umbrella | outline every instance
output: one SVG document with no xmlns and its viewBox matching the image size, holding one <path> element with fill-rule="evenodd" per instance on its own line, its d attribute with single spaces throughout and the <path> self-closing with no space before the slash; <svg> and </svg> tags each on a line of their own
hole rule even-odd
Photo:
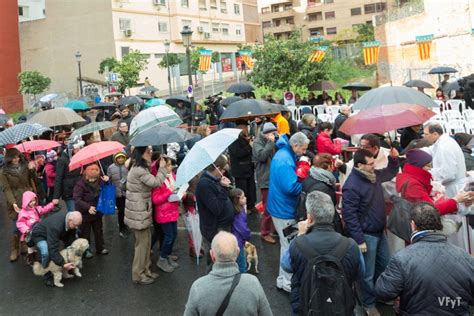
<svg viewBox="0 0 474 316">
<path fill-rule="evenodd" d="M 114 141 L 103 141 L 101 142 L 94 143 L 83 148 L 73 156 L 69 164 L 69 170 L 71 171 L 78 168 L 88 164 L 92 163 L 109 156 L 113 155 L 118 152 L 122 151 L 124 147 L 121 143 Z"/>
<path fill-rule="evenodd" d="M 176 107 L 178 102 L 183 102 L 185 106 L 190 107 L 191 107 L 191 102 L 187 97 L 183 96 L 172 96 L 168 98 L 167 98 L 165 102 L 170 105 L 174 107 Z"/>
<path fill-rule="evenodd" d="M 186 212 L 184 217 L 184 221 L 186 226 L 187 231 L 191 233 L 193 242 L 194 249 L 196 254 L 200 253 L 202 241 L 202 237 L 200 229 L 200 221 L 199 214 L 196 212 Z M 199 255 L 196 256 L 197 262 L 198 265 L 199 263 Z"/>
<path fill-rule="evenodd" d="M 439 107 L 425 94 L 410 88 L 404 87 L 398 87 L 392 86 L 390 87 L 383 87 L 371 90 L 358 99 L 352 107 L 355 110 L 360 110 L 383 105 L 398 104 L 415 104 L 431 108 Z"/>
<path fill-rule="evenodd" d="M 239 83 L 236 83 L 231 85 L 227 90 L 227 92 L 235 93 L 240 94 L 245 93 L 249 93 L 254 90 L 254 88 L 251 84 L 243 82 Z"/>
<path fill-rule="evenodd" d="M 241 129 L 230 128 L 226 128 L 210 135 L 195 143 L 191 149 L 187 154 L 177 170 L 176 181 L 176 185 L 179 187 L 190 181 L 196 175 L 214 162 L 226 149 L 229 146 L 237 139 L 242 131 Z"/>
<path fill-rule="evenodd" d="M 61 146 L 61 144 L 55 141 L 47 140 L 31 140 L 33 141 L 29 141 L 21 143 L 15 146 L 15 148 L 19 150 L 21 152 L 29 152 L 44 151 Z"/>
<path fill-rule="evenodd" d="M 322 81 L 318 81 L 309 86 L 309 90 L 311 91 L 316 90 L 318 91 L 331 90 L 337 89 L 337 85 L 333 81 L 323 80 Z"/>
<path fill-rule="evenodd" d="M 0 125 L 2 125 L 6 123 L 9 119 L 9 117 L 5 114 L 0 114 Z"/>
<path fill-rule="evenodd" d="M 220 117 L 220 121 L 224 122 L 228 121 L 245 120 L 249 120 L 261 116 L 273 116 L 279 113 L 279 111 L 274 111 L 274 109 L 270 103 L 258 100 L 252 99 L 243 99 L 243 100 L 235 102 L 228 106 L 224 111 Z"/>
<path fill-rule="evenodd" d="M 177 127 L 183 123 L 179 116 L 170 108 L 166 106 L 162 106 L 158 107 L 153 107 L 142 111 L 135 116 L 131 122 L 129 132 L 130 137 L 134 137 L 135 135 L 155 126 L 164 126 Z"/>
<path fill-rule="evenodd" d="M 123 105 L 138 104 L 142 104 L 144 103 L 142 99 L 136 96 L 128 96 L 121 98 L 118 102 L 119 105 Z"/>
<path fill-rule="evenodd" d="M 137 94 L 136 97 L 138 97 L 144 100 L 149 100 L 154 98 L 154 97 L 149 95 Z"/>
<path fill-rule="evenodd" d="M 40 101 L 35 101 L 37 102 L 33 103 L 32 107 L 45 107 L 50 105 L 46 102 Z"/>
<path fill-rule="evenodd" d="M 130 145 L 137 147 L 152 146 L 158 146 L 175 142 L 182 142 L 186 141 L 195 137 L 196 136 L 188 132 L 184 129 L 174 127 L 164 126 L 158 126 L 156 127 L 150 128 L 138 134 L 131 139 Z"/>
<path fill-rule="evenodd" d="M 85 111 L 90 109 L 88 105 L 85 101 L 81 100 L 72 100 L 64 104 L 64 107 L 77 111 Z"/>
<path fill-rule="evenodd" d="M 458 80 L 457 80 L 453 82 L 448 82 L 444 88 L 443 86 L 443 90 L 446 92 L 448 92 L 453 90 L 458 91 L 460 90 L 460 86 Z"/>
<path fill-rule="evenodd" d="M 147 93 L 149 93 L 154 92 L 160 90 L 158 89 L 153 86 L 147 86 L 139 90 L 142 92 Z"/>
<path fill-rule="evenodd" d="M 363 91 L 371 90 L 373 88 L 363 83 L 357 82 L 353 82 L 355 83 L 349 83 L 343 86 L 342 89 L 350 90 Z"/>
<path fill-rule="evenodd" d="M 102 102 L 101 102 L 91 107 L 91 109 L 96 110 L 114 110 L 116 109 L 116 105 L 112 103 Z"/>
<path fill-rule="evenodd" d="M 72 139 L 76 136 L 79 136 L 88 134 L 93 133 L 97 131 L 104 130 L 106 129 L 115 127 L 116 125 L 109 121 L 104 121 L 100 122 L 92 122 L 86 125 L 75 130 L 74 131 L 68 138 Z"/>
<path fill-rule="evenodd" d="M 83 101 L 87 103 L 92 102 L 94 102 L 94 99 L 92 97 L 88 96 L 82 96 L 78 98 L 78 100 Z"/>
<path fill-rule="evenodd" d="M 425 106 L 410 104 L 389 104 L 365 109 L 356 114 L 351 116 L 343 122 L 339 130 L 340 131 L 348 135 L 372 133 L 382 133 L 410 126 L 422 124 L 436 114 Z"/>
<path fill-rule="evenodd" d="M 403 84 L 404 86 L 409 87 L 425 88 L 432 89 L 434 88 L 431 84 L 425 81 L 421 80 L 411 80 Z"/>
<path fill-rule="evenodd" d="M 428 73 L 429 74 L 439 74 L 454 73 L 458 72 L 456 69 L 451 67 L 439 66 L 440 67 L 435 67 L 431 69 Z"/>
<path fill-rule="evenodd" d="M 118 97 L 122 96 L 122 93 L 118 92 L 111 92 L 107 94 L 106 93 L 105 97 Z"/>
<path fill-rule="evenodd" d="M 229 106 L 231 103 L 242 100 L 244 99 L 238 96 L 231 96 L 226 98 L 221 101 L 221 105 L 225 107 Z"/>
<path fill-rule="evenodd" d="M 144 107 L 145 109 L 148 108 L 161 105 L 165 105 L 167 103 L 162 99 L 156 98 L 152 98 L 154 99 L 151 99 L 146 102 Z"/>
<path fill-rule="evenodd" d="M 43 102 L 47 102 L 46 103 L 51 101 L 59 96 L 59 94 L 53 93 L 49 94 L 48 94 L 42 97 L 41 97 L 39 101 Z"/>
<path fill-rule="evenodd" d="M 54 126 L 71 125 L 78 122 L 84 122 L 85 120 L 75 112 L 68 108 L 56 108 L 37 113 L 29 119 L 29 122 L 34 123 L 38 123 L 42 125 L 50 127 Z"/>
<path fill-rule="evenodd" d="M 21 123 L 16 125 L 1 132 L 0 133 L 0 145 L 15 144 L 22 140 L 30 137 L 42 135 L 45 131 L 52 131 L 48 128 L 36 123 Z"/>
</svg>

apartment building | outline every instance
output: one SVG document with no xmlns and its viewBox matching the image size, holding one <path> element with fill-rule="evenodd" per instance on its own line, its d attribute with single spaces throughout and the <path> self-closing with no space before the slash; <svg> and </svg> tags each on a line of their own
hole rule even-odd
<svg viewBox="0 0 474 316">
<path fill-rule="evenodd" d="M 46 17 L 45 12 L 45 0 L 18 0 L 18 13 L 19 21 L 22 22 L 44 19 Z"/>
</svg>

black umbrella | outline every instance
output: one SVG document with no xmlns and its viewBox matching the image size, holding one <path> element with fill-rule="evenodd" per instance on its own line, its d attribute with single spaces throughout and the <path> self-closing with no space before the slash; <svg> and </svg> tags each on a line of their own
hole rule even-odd
<svg viewBox="0 0 474 316">
<path fill-rule="evenodd" d="M 154 98 L 153 96 L 140 94 L 135 96 L 138 97 L 144 100 L 149 100 Z"/>
<path fill-rule="evenodd" d="M 121 98 L 118 102 L 119 105 L 123 105 L 138 104 L 143 104 L 144 102 L 141 98 L 134 96 L 128 96 Z"/>
<path fill-rule="evenodd" d="M 183 142 L 194 138 L 195 136 L 184 129 L 172 127 L 164 126 L 158 126 L 146 130 L 138 134 L 130 140 L 130 145 L 136 147 L 151 146 L 159 146 L 165 144 L 177 142 Z"/>
<path fill-rule="evenodd" d="M 104 96 L 107 97 L 118 97 L 122 96 L 122 93 L 118 92 L 112 92 L 108 93 Z"/>
<path fill-rule="evenodd" d="M 245 82 L 241 82 L 241 83 L 232 84 L 227 90 L 227 92 L 235 93 L 240 94 L 253 92 L 254 88 L 251 84 Z"/>
<path fill-rule="evenodd" d="M 142 92 L 149 93 L 154 92 L 160 90 L 153 86 L 145 86 L 147 87 L 143 87 L 143 88 L 139 90 Z"/>
<path fill-rule="evenodd" d="M 357 82 L 353 82 L 355 83 L 349 83 L 343 86 L 342 89 L 350 90 L 363 91 L 371 90 L 373 88 L 363 83 Z"/>
<path fill-rule="evenodd" d="M 91 107 L 91 109 L 96 110 L 114 110 L 116 109 L 116 105 L 112 103 L 101 102 Z"/>
<path fill-rule="evenodd" d="M 263 101 L 252 99 L 243 99 L 245 100 L 238 101 L 231 104 L 227 107 L 220 117 L 220 121 L 226 122 L 227 121 L 250 120 L 260 116 L 274 116 L 279 113 L 270 103 Z"/>
<path fill-rule="evenodd" d="M 454 73 L 458 72 L 457 70 L 451 67 L 439 66 L 440 67 L 435 67 L 431 69 L 428 73 L 429 74 L 441 74 Z"/>
<path fill-rule="evenodd" d="M 230 104 L 244 99 L 238 96 L 231 96 L 226 98 L 221 101 L 221 105 L 225 107 L 229 106 Z"/>
<path fill-rule="evenodd" d="M 176 107 L 178 102 L 183 102 L 185 106 L 190 107 L 191 107 L 191 102 L 187 97 L 183 96 L 171 96 L 165 100 L 166 104 Z"/>
<path fill-rule="evenodd" d="M 411 80 L 403 84 L 404 86 L 409 87 L 426 88 L 430 89 L 434 88 L 431 84 L 425 81 L 421 80 Z"/>
<path fill-rule="evenodd" d="M 318 81 L 310 85 L 309 88 L 310 91 L 317 91 L 332 90 L 337 89 L 337 85 L 333 81 L 325 80 L 321 80 L 323 81 Z"/>
</svg>

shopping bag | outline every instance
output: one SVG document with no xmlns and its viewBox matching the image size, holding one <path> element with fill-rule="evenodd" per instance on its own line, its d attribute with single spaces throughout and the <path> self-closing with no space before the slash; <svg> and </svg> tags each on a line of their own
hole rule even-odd
<svg viewBox="0 0 474 316">
<path fill-rule="evenodd" d="M 96 208 L 98 211 L 106 215 L 110 215 L 115 214 L 116 200 L 116 189 L 115 185 L 111 184 L 105 184 L 101 185 L 101 190 L 99 196 L 98 202 Z"/>
</svg>

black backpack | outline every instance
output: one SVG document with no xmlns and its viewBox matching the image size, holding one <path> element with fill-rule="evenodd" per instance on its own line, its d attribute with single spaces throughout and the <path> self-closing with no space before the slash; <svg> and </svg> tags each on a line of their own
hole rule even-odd
<svg viewBox="0 0 474 316">
<path fill-rule="evenodd" d="M 340 242 L 329 254 L 319 254 L 315 249 L 305 246 L 301 238 L 295 239 L 296 245 L 303 255 L 308 261 L 302 276 L 300 290 L 300 314 L 306 316 L 313 315 L 348 316 L 352 315 L 356 304 L 355 300 L 354 293 L 345 275 L 341 262 L 346 253 L 350 243 L 348 238 L 341 236 Z"/>
</svg>

